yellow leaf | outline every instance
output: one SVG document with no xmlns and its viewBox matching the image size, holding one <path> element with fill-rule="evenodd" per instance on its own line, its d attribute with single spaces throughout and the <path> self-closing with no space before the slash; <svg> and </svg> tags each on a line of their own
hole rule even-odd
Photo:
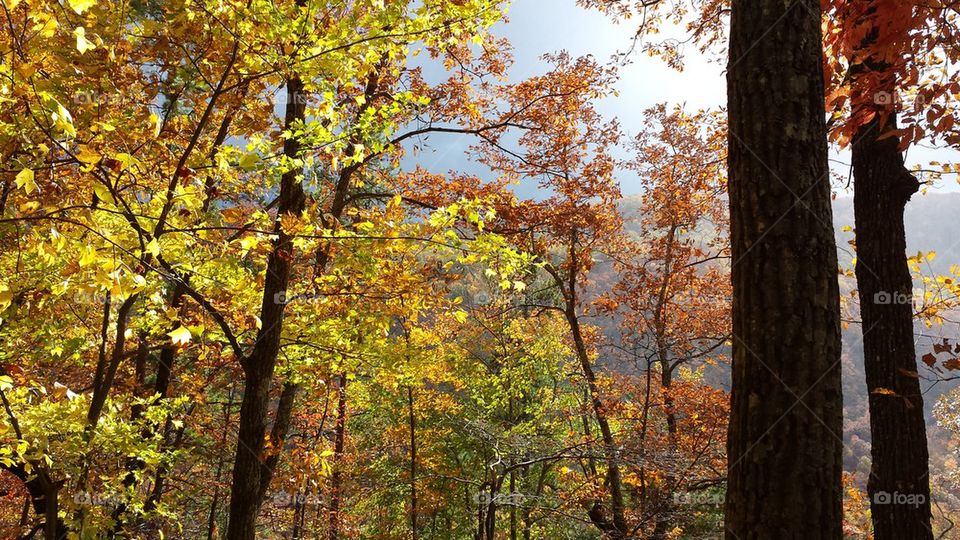
<svg viewBox="0 0 960 540">
<path fill-rule="evenodd" d="M 25 192 L 30 193 L 38 190 L 35 180 L 35 173 L 30 169 L 24 169 L 19 172 L 15 178 L 15 183 L 18 188 L 23 188 Z"/>
<path fill-rule="evenodd" d="M 58 27 L 58 21 L 53 17 L 44 13 L 39 13 L 33 18 L 36 22 L 32 28 L 33 32 L 38 32 L 43 38 L 49 38 L 56 34 Z"/>
<path fill-rule="evenodd" d="M 114 198 L 107 187 L 100 183 L 96 183 L 94 186 L 94 192 L 100 200 L 108 202 L 114 202 Z"/>
<path fill-rule="evenodd" d="M 77 159 L 83 163 L 88 165 L 95 164 L 100 161 L 101 157 L 99 153 L 96 152 L 86 145 L 79 145 L 79 151 L 76 155 Z"/>
<path fill-rule="evenodd" d="M 95 249 L 89 246 L 87 246 L 82 252 L 80 257 L 79 262 L 80 267 L 84 267 L 90 265 L 96 261 L 97 253 Z"/>
<path fill-rule="evenodd" d="M 183 326 L 179 326 L 178 328 L 172 331 L 167 334 L 172 340 L 175 345 L 180 345 L 187 344 L 191 339 L 191 334 L 189 330 Z"/>
<path fill-rule="evenodd" d="M 36 201 L 27 201 L 20 205 L 19 209 L 22 214 L 28 214 L 40 208 L 40 203 Z"/>
<path fill-rule="evenodd" d="M 930 251 L 926 256 L 926 260 L 929 262 L 933 261 L 934 260 L 936 256 L 936 252 Z"/>
<path fill-rule="evenodd" d="M 146 251 L 155 257 L 159 255 L 160 251 L 160 247 L 155 237 L 146 245 Z"/>
<path fill-rule="evenodd" d="M 150 121 L 154 124 L 154 137 L 159 137 L 162 127 L 162 123 L 160 118 L 156 113 L 151 113 L 150 117 Z"/>
<path fill-rule="evenodd" d="M 95 44 L 90 41 L 86 38 L 85 31 L 85 27 L 79 26 L 74 31 L 74 35 L 76 39 L 76 49 L 82 54 L 86 52 L 87 50 L 91 50 L 95 48 Z"/>
<path fill-rule="evenodd" d="M 281 230 L 288 234 L 293 235 L 297 234 L 302 227 L 299 218 L 293 214 L 285 213 L 280 217 L 281 225 Z"/>
<path fill-rule="evenodd" d="M 77 14 L 81 14 L 95 4 L 95 0 L 69 0 L 69 5 Z"/>
<path fill-rule="evenodd" d="M 256 167 L 259 161 L 259 156 L 254 153 L 249 153 L 243 155 L 240 159 L 238 164 L 242 169 L 247 170 L 251 170 Z"/>
<path fill-rule="evenodd" d="M 259 238 L 255 235 L 247 235 L 249 236 L 242 237 L 239 241 L 240 245 L 243 250 L 249 250 L 255 248 L 259 242 Z"/>
<path fill-rule="evenodd" d="M 0 311 L 6 309 L 12 302 L 13 294 L 6 284 L 0 282 Z"/>
</svg>

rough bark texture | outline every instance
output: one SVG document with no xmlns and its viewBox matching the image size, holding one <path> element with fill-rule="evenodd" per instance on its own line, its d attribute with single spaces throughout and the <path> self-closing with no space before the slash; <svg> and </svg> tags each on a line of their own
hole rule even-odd
<svg viewBox="0 0 960 540">
<path fill-rule="evenodd" d="M 816 0 L 733 0 L 731 16 L 730 60 L 728 68 L 729 116 L 729 188 L 731 215 L 733 302 L 733 380 L 728 449 L 728 491 L 725 505 L 727 539 L 842 539 L 841 437 L 842 407 L 840 371 L 840 331 L 836 249 L 832 222 L 825 128 L 821 58 L 820 5 Z"/>
<path fill-rule="evenodd" d="M 903 212 L 906 204 L 920 185 L 904 166 L 897 136 L 877 140 L 885 132 L 896 127 L 895 117 L 889 114 L 883 126 L 879 117 L 861 128 L 851 151 L 855 184 L 855 210 L 857 253 L 856 275 L 861 302 L 864 360 L 870 412 L 872 469 L 868 484 L 875 540 L 932 539 L 927 442 L 913 336 L 912 282 L 907 262 Z"/>
<path fill-rule="evenodd" d="M 240 410 L 238 440 L 231 487 L 230 515 L 227 536 L 228 540 L 251 540 L 255 539 L 256 521 L 270 475 L 264 464 L 264 442 L 267 426 L 267 418 L 273 374 L 279 352 L 284 308 L 283 298 L 289 281 L 293 247 L 292 240 L 280 227 L 279 217 L 286 213 L 299 214 L 305 207 L 305 198 L 301 182 L 298 178 L 300 171 L 295 169 L 284 174 L 281 179 L 277 219 L 275 230 L 278 236 L 267 264 L 261 313 L 262 326 L 252 352 L 243 362 L 245 378 L 245 388 Z M 285 123 L 286 128 L 304 120 L 305 100 L 302 81 L 295 77 L 287 81 L 287 100 Z M 296 138 L 289 138 L 284 143 L 284 155 L 295 158 L 300 152 L 300 143 Z"/>
</svg>

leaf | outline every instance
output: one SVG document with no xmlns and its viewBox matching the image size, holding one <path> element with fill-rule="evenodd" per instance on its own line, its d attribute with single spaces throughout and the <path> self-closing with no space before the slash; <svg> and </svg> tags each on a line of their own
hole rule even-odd
<svg viewBox="0 0 960 540">
<path fill-rule="evenodd" d="M 901 368 L 898 368 L 898 371 L 901 375 L 912 378 L 919 379 L 919 374 L 917 371 L 913 371 Z"/>
<path fill-rule="evenodd" d="M 17 175 L 15 179 L 16 186 L 19 188 L 23 188 L 26 193 L 30 193 L 39 190 L 35 182 L 35 174 L 33 170 L 29 169 L 22 169 Z"/>
<path fill-rule="evenodd" d="M 0 378 L 0 390 L 7 390 L 13 388 L 14 382 L 11 377 L 3 374 Z"/>
<path fill-rule="evenodd" d="M 77 154 L 76 155 L 77 159 L 83 163 L 88 164 L 95 164 L 99 162 L 101 158 L 101 155 L 87 145 L 79 145 Z"/>
<path fill-rule="evenodd" d="M 173 344 L 178 345 L 184 345 L 188 343 L 191 339 L 191 334 L 189 330 L 183 326 L 179 326 L 179 327 L 172 331 L 167 334 L 172 340 Z"/>
<path fill-rule="evenodd" d="M 55 34 L 58 28 L 59 24 L 56 18 L 42 13 L 36 16 L 35 20 L 37 21 L 32 30 L 39 33 L 43 38 L 50 38 Z"/>
<path fill-rule="evenodd" d="M 936 357 L 933 353 L 928 353 L 923 356 L 921 360 L 927 365 L 927 366 L 932 367 L 935 365 L 936 361 Z"/>
<path fill-rule="evenodd" d="M 949 370 L 954 371 L 960 369 L 960 358 L 953 358 L 943 362 L 943 367 Z"/>
<path fill-rule="evenodd" d="M 76 49 L 83 55 L 86 51 L 94 49 L 96 45 L 87 39 L 85 33 L 85 28 L 81 26 L 75 29 L 73 33 L 76 39 Z"/>
<path fill-rule="evenodd" d="M 247 171 L 249 171 L 255 168 L 259 162 L 260 158 L 256 153 L 249 153 L 243 155 L 240 159 L 238 163 L 241 168 Z"/>
<path fill-rule="evenodd" d="M 151 113 L 149 118 L 154 127 L 153 137 L 159 137 L 162 127 L 162 123 L 160 118 L 156 113 Z"/>
<path fill-rule="evenodd" d="M 0 282 L 0 311 L 2 311 L 8 307 L 12 303 L 13 297 L 13 293 L 5 283 Z"/>
<path fill-rule="evenodd" d="M 81 14 L 95 4 L 95 0 L 69 0 L 69 5 L 77 14 Z"/>
<path fill-rule="evenodd" d="M 874 390 L 870 393 L 877 395 L 886 395 L 897 396 L 896 392 L 890 389 L 886 388 L 878 388 Z"/>
<path fill-rule="evenodd" d="M 160 251 L 160 247 L 155 237 L 146 245 L 146 251 L 155 257 L 159 255 Z"/>
</svg>

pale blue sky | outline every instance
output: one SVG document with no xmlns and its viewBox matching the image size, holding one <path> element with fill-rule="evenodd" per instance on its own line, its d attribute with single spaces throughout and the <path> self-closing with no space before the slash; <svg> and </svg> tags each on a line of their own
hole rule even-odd
<svg viewBox="0 0 960 540">
<path fill-rule="evenodd" d="M 514 0 L 507 15 L 509 21 L 497 25 L 494 33 L 509 38 L 513 45 L 515 62 L 509 74 L 514 82 L 548 69 L 540 57 L 544 54 L 565 50 L 576 56 L 591 55 L 606 63 L 616 52 L 628 49 L 636 29 L 635 21 L 624 21 L 618 24 L 603 14 L 578 7 L 574 0 Z M 726 102 L 726 89 L 723 59 L 710 61 L 692 45 L 685 50 L 686 68 L 682 73 L 668 67 L 660 60 L 635 51 L 631 57 L 631 64 L 619 68 L 618 96 L 607 98 L 596 105 L 607 118 L 617 117 L 626 135 L 634 135 L 640 128 L 644 110 L 660 102 L 673 104 L 684 103 L 689 110 L 723 107 Z M 469 137 L 435 136 L 428 141 L 431 148 L 417 156 L 405 159 L 405 167 L 418 163 L 435 172 L 443 172 L 454 169 L 483 174 L 484 168 L 465 163 L 464 151 L 473 142 Z M 960 161 L 959 153 L 915 147 L 907 154 L 908 163 L 928 163 L 931 159 L 943 161 Z M 624 194 L 638 193 L 637 177 L 625 173 L 619 176 Z M 949 177 L 934 191 L 958 191 L 958 183 Z M 849 155 L 832 152 L 832 159 L 849 163 Z M 846 176 L 847 167 L 834 161 L 832 165 L 835 171 Z M 525 188 L 520 188 L 521 195 L 534 195 Z"/>
</svg>

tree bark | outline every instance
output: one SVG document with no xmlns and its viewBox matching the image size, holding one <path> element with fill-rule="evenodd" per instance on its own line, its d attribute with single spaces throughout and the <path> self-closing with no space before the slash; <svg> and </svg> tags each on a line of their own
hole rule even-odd
<svg viewBox="0 0 960 540">
<path fill-rule="evenodd" d="M 567 305 L 566 317 L 573 336 L 576 352 L 588 387 L 590 403 L 600 430 L 604 451 L 604 456 L 607 463 L 607 484 L 610 491 L 612 520 L 606 516 L 601 505 L 597 504 L 590 510 L 590 520 L 602 531 L 612 539 L 626 538 L 628 528 L 625 517 L 625 503 L 622 488 L 622 480 L 619 465 L 619 453 L 600 393 L 599 387 L 581 331 L 574 305 Z"/>
<path fill-rule="evenodd" d="M 667 329 L 666 316 L 667 300 L 673 267 L 673 255 L 677 232 L 680 227 L 678 223 L 672 223 L 667 234 L 667 245 L 663 265 L 663 274 L 658 293 L 654 317 L 654 337 L 657 359 L 661 372 L 661 393 L 668 434 L 668 444 L 669 458 L 666 463 L 665 484 L 667 488 L 663 494 L 655 519 L 655 525 L 650 540 L 666 540 L 669 536 L 675 510 L 673 502 L 669 497 L 676 492 L 677 484 L 675 472 L 678 457 L 677 420 L 672 392 L 673 371 L 676 366 L 670 361 L 670 351 L 667 341 Z"/>
<path fill-rule="evenodd" d="M 416 427 L 416 420 L 414 408 L 414 396 L 412 387 L 407 386 L 408 411 L 410 454 L 409 472 L 410 476 L 409 480 L 410 494 L 410 518 L 411 536 L 413 540 L 417 540 L 418 536 L 418 508 L 417 485 L 417 450 Z"/>
<path fill-rule="evenodd" d="M 729 189 L 731 220 L 733 301 L 733 378 L 728 446 L 728 487 L 725 511 L 726 539 L 842 539 L 842 406 L 840 360 L 841 351 L 836 249 L 830 202 L 822 68 L 820 3 L 815 0 L 732 0 L 728 80 L 729 142 Z"/>
<path fill-rule="evenodd" d="M 342 496 L 342 465 L 344 450 L 345 431 L 346 427 L 347 385 L 348 381 L 346 373 L 340 373 L 338 381 L 338 387 L 337 414 L 334 431 L 334 449 L 330 488 L 330 502 L 328 536 L 328 540 L 338 540 L 339 536 L 340 512 L 340 507 Z"/>
<path fill-rule="evenodd" d="M 675 471 L 678 465 L 679 453 L 677 437 L 677 419 L 672 393 L 672 380 L 674 367 L 669 360 L 667 352 L 662 345 L 658 345 L 658 361 L 661 367 L 661 392 L 668 433 L 668 445 L 669 458 L 665 464 L 666 473 L 664 477 L 664 483 L 667 487 L 661 498 L 660 504 L 655 519 L 655 526 L 650 538 L 654 540 L 666 540 L 669 536 L 675 512 L 674 503 L 671 497 L 676 492 L 677 482 Z"/>
<path fill-rule="evenodd" d="M 578 230 L 572 229 L 566 248 L 567 256 L 566 267 L 561 270 L 550 265 L 545 267 L 563 294 L 563 305 L 562 310 L 570 331 L 575 353 L 587 386 L 588 399 L 600 431 L 604 457 L 607 465 L 606 483 L 610 496 L 610 516 L 600 500 L 595 501 L 588 511 L 589 520 L 605 535 L 615 540 L 626 538 L 629 530 L 625 515 L 625 506 L 620 468 L 620 451 L 616 444 L 587 345 L 583 335 L 577 310 L 579 303 L 577 292 L 578 281 L 582 276 L 577 248 L 578 242 Z M 589 423 L 584 419 L 585 434 L 589 437 Z M 596 474 L 592 458 L 590 462 L 592 473 Z"/>
<path fill-rule="evenodd" d="M 213 540 L 216 527 L 219 499 L 220 501 L 220 485 L 225 458 L 221 452 L 218 458 L 214 480 L 214 491 L 208 515 L 207 540 Z M 224 422 L 220 442 L 220 448 L 226 446 L 228 431 L 230 426 L 232 407 L 233 409 L 235 387 L 231 386 L 226 405 L 224 407 Z"/>
<path fill-rule="evenodd" d="M 928 455 L 923 403 L 917 369 L 913 330 L 912 281 L 907 261 L 903 214 L 906 204 L 919 187 L 917 179 L 905 168 L 897 137 L 878 138 L 896 126 L 895 112 L 883 119 L 877 117 L 859 130 L 852 149 L 857 255 L 856 273 L 861 309 L 865 372 L 869 398 L 872 467 L 868 485 L 875 540 L 932 539 Z"/>
<path fill-rule="evenodd" d="M 230 509 L 227 536 L 228 540 L 254 540 L 257 516 L 269 481 L 270 473 L 264 462 L 264 438 L 266 434 L 271 385 L 279 351 L 285 303 L 281 299 L 289 284 L 293 246 L 291 237 L 283 231 L 279 219 L 285 214 L 300 214 L 306 206 L 300 169 L 294 169 L 282 174 L 275 231 L 278 236 L 268 260 L 260 316 L 262 324 L 252 351 L 243 361 L 245 388 L 239 415 L 239 432 L 232 479 Z M 287 100 L 284 125 L 287 130 L 305 119 L 305 97 L 303 81 L 294 76 L 287 81 Z M 292 137 L 285 140 L 283 150 L 285 157 L 294 158 L 299 156 L 301 145 L 298 139 Z"/>
</svg>

